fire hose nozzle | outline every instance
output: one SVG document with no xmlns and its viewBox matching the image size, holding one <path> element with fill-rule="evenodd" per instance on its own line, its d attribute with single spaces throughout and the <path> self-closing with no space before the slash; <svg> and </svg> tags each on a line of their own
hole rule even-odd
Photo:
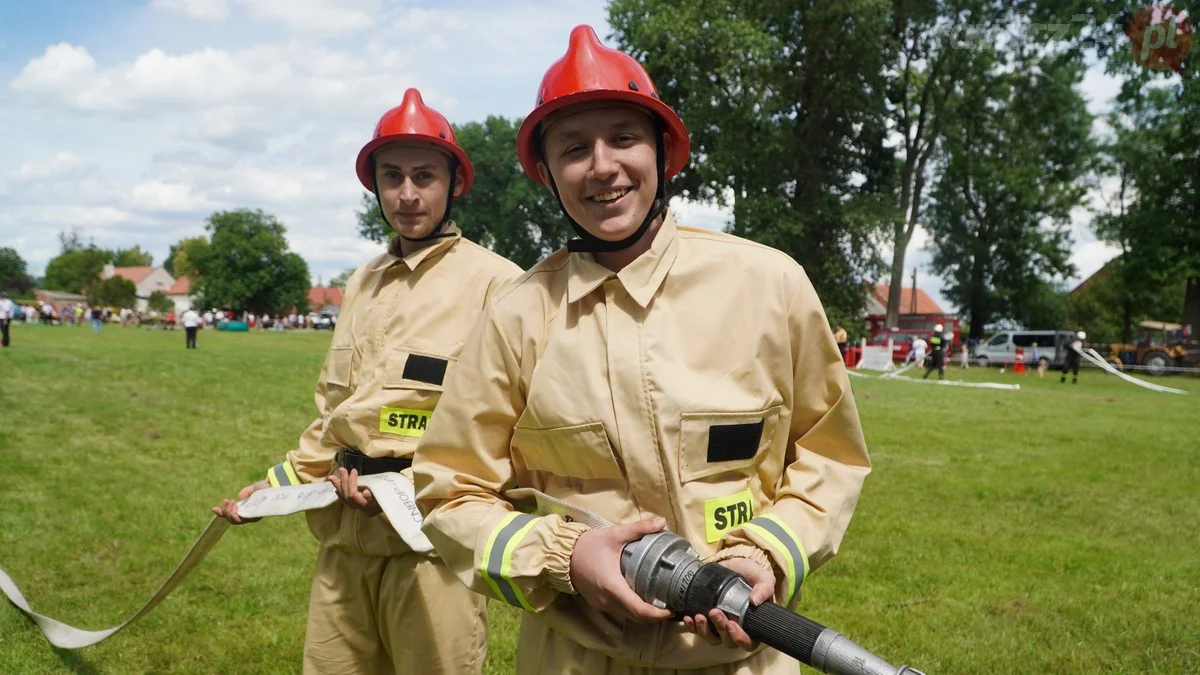
<svg viewBox="0 0 1200 675">
<path fill-rule="evenodd" d="M 704 614 L 716 607 L 740 625 L 750 637 L 787 654 L 806 664 L 831 675 L 924 675 L 920 672 L 905 665 L 898 669 L 839 633 L 774 603 L 765 602 L 757 606 L 750 605 L 750 585 L 737 573 L 716 563 L 702 564 L 697 553 L 686 540 L 672 533 L 663 531 L 650 534 L 626 545 L 622 551 L 620 560 L 623 576 L 638 596 L 647 602 L 683 615 Z"/>
</svg>

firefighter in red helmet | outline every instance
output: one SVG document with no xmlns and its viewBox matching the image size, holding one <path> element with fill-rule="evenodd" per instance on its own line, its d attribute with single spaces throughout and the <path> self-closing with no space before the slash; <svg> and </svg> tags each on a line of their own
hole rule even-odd
<svg viewBox="0 0 1200 675">
<path fill-rule="evenodd" d="M 425 514 L 424 530 L 448 564 L 468 586 L 525 610 L 518 642 L 517 673 L 796 673 L 797 662 L 777 651 L 762 649 L 720 611 L 679 620 L 635 595 L 620 573 L 619 556 L 624 544 L 664 527 L 686 538 L 702 556 L 740 572 L 752 586 L 752 601 L 773 600 L 794 608 L 804 576 L 836 553 L 870 466 L 848 378 L 817 295 L 801 267 L 780 251 L 726 234 L 680 227 L 668 206 L 666 182 L 684 168 L 689 158 L 689 132 L 635 59 L 602 45 L 590 26 L 573 30 L 567 53 L 546 71 L 535 106 L 518 131 L 517 152 L 526 174 L 553 192 L 578 238 L 537 265 L 498 296 L 468 343 L 413 464 L 419 507 Z M 596 529 L 561 515 L 519 513 L 504 495 L 513 485 L 532 488 L 597 514 L 616 526 Z"/>
<path fill-rule="evenodd" d="M 267 478 L 240 491 L 239 500 L 259 489 L 331 480 L 341 500 L 328 508 L 306 513 L 310 529 L 320 542 L 311 590 L 304 656 L 305 673 L 362 673 L 455 674 L 481 672 L 486 645 L 486 607 L 484 598 L 464 588 L 436 555 L 414 551 L 391 527 L 368 489 L 358 489 L 357 476 L 396 471 L 410 478 L 412 457 L 441 396 L 444 377 L 453 372 L 460 347 L 491 297 L 522 271 L 513 263 L 463 238 L 450 217 L 451 204 L 470 190 L 474 176 L 469 157 L 457 144 L 449 121 L 423 103 L 418 90 L 407 89 L 401 105 L 385 113 L 356 160 L 356 173 L 363 186 L 375 194 L 382 215 L 396 233 L 386 252 L 359 268 L 346 285 L 340 317 L 316 387 L 317 418 L 301 436 L 298 447 L 268 471 Z M 235 523 L 244 522 L 231 499 L 213 510 Z"/>
</svg>

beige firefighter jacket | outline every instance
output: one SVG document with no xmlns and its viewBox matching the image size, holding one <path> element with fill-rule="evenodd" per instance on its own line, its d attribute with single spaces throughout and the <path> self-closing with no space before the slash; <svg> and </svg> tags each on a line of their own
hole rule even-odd
<svg viewBox="0 0 1200 675">
<path fill-rule="evenodd" d="M 516 264 L 462 237 L 459 229 L 451 223 L 446 231 L 454 235 L 438 239 L 406 255 L 400 255 L 400 238 L 393 239 L 388 251 L 360 267 L 347 283 L 339 319 L 314 392 L 319 415 L 300 437 L 298 448 L 288 453 L 285 461 L 267 471 L 272 487 L 325 480 L 340 448 L 353 448 L 373 457 L 412 457 L 442 393 L 445 375 L 453 371 L 460 349 L 487 303 L 499 290 L 523 272 Z"/>
<path fill-rule="evenodd" d="M 558 517 L 519 514 L 502 494 L 512 486 L 532 487 L 623 524 L 659 515 L 705 557 L 748 557 L 773 568 L 778 582 L 776 601 L 793 605 L 804 576 L 837 552 L 870 465 L 848 379 L 816 293 L 800 266 L 782 252 L 722 233 L 677 227 L 669 212 L 650 249 L 617 274 L 596 263 L 590 254 L 554 253 L 498 295 L 464 348 L 433 422 L 418 448 L 413 474 L 427 534 L 443 559 L 468 586 L 543 616 L 560 633 L 623 662 L 671 668 L 697 667 L 744 659 L 747 653 L 707 645 L 675 623 L 626 625 L 589 607 L 570 586 L 569 567 L 573 543 L 587 527 Z"/>
</svg>

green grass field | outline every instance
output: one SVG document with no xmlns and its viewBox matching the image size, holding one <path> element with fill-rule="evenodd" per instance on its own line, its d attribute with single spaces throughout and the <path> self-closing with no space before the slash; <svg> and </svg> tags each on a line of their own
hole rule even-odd
<svg viewBox="0 0 1200 675">
<path fill-rule="evenodd" d="M 1021 383 L 1018 393 L 860 379 L 853 380 L 874 466 L 840 555 L 810 578 L 801 610 L 890 660 L 937 673 L 1200 673 L 1200 381 L 1169 377 L 1165 383 L 1191 390 L 1189 397 L 1153 393 L 1089 369 L 1078 386 L 1030 376 L 952 368 L 949 377 Z M 159 586 L 209 520 L 209 508 L 275 464 L 315 413 L 310 392 L 330 334 L 200 334 L 200 350 L 185 352 L 183 333 L 110 328 L 95 336 L 87 328 L 14 326 L 14 348 L 0 351 L 0 562 L 24 592 L 35 610 L 82 628 L 99 629 L 122 622 Z M 157 610 L 101 645 L 77 651 L 55 651 L 18 611 L 0 600 L 0 673 L 232 673 L 299 672 L 309 580 L 315 544 L 300 516 L 232 529 L 204 563 Z M 489 673 L 511 673 L 517 616 L 514 610 L 492 603 Z"/>
</svg>

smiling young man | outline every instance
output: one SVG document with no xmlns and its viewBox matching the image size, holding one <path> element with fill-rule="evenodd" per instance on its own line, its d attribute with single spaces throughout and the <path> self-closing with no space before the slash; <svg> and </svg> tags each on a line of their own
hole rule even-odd
<svg viewBox="0 0 1200 675">
<path fill-rule="evenodd" d="M 769 599 L 794 607 L 804 575 L 835 555 L 870 466 L 850 386 L 820 303 L 804 272 L 790 257 L 773 249 L 725 234 L 679 227 L 667 206 L 665 183 L 689 161 L 689 133 L 677 113 L 660 101 L 644 69 L 630 56 L 603 46 L 590 26 L 573 30 L 568 52 L 547 71 L 534 108 L 518 133 L 518 154 L 526 174 L 555 194 L 578 239 L 541 262 L 497 296 L 469 340 L 414 462 L 414 477 L 427 534 L 451 569 L 470 587 L 524 609 L 517 656 L 517 673 L 643 673 L 684 670 L 706 673 L 795 673 L 797 662 L 773 650 L 761 650 L 720 611 L 670 622 L 670 613 L 639 600 L 621 575 L 618 558 L 623 545 L 664 526 L 687 539 L 704 557 L 735 569 L 751 582 L 753 602 Z M 617 526 L 594 530 L 557 515 L 520 514 L 504 496 L 515 485 L 535 489 L 600 515 Z"/>
<path fill-rule="evenodd" d="M 441 396 L 443 383 L 472 327 L 494 294 L 522 272 L 515 264 L 467 240 L 450 219 L 453 200 L 466 194 L 473 181 L 473 168 L 444 117 L 424 104 L 416 89 L 408 89 L 400 106 L 385 113 L 358 157 L 356 171 L 362 186 L 375 193 L 382 214 L 396 234 L 385 253 L 359 268 L 347 283 L 341 311 L 316 389 L 317 418 L 301 436 L 298 448 L 268 472 L 268 478 L 242 489 L 239 501 L 261 488 L 331 480 L 341 502 L 307 514 L 310 529 L 320 542 L 311 592 L 304 656 L 305 673 L 361 673 L 456 674 L 481 672 L 486 643 L 486 601 L 462 586 L 436 556 L 413 552 L 387 522 L 369 490 L 357 488 L 357 476 L 398 471 L 411 478 L 411 458 Z M 244 522 L 234 501 L 226 500 L 213 511 L 236 524 Z"/>
</svg>

